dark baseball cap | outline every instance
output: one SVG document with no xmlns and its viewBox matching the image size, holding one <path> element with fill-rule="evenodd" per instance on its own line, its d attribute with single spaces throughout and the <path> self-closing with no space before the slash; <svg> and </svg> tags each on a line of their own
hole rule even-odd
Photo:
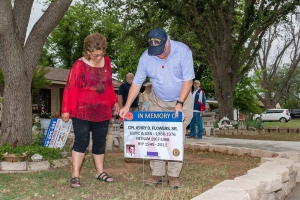
<svg viewBox="0 0 300 200">
<path fill-rule="evenodd" d="M 161 28 L 155 28 L 151 30 L 150 30 L 147 36 L 148 50 L 148 54 L 153 55 L 158 55 L 163 53 L 165 46 L 166 41 L 167 43 L 168 36 L 165 30 Z"/>
</svg>

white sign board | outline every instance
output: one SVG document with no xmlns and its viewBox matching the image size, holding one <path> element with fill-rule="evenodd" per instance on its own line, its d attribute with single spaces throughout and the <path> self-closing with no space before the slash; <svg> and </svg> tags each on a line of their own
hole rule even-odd
<svg viewBox="0 0 300 200">
<path fill-rule="evenodd" d="M 62 148 L 65 144 L 69 134 L 72 123 L 72 121 L 71 119 L 66 123 L 61 120 L 63 119 L 53 118 L 51 121 L 49 126 L 44 140 L 43 145 L 44 146 L 52 148 Z"/>
<path fill-rule="evenodd" d="M 124 156 L 128 158 L 158 159 L 165 160 L 171 160 L 182 161 L 183 159 L 184 148 L 183 143 L 182 120 L 182 113 L 179 113 L 178 117 L 175 116 L 175 112 L 128 112 L 125 117 L 124 122 Z"/>
</svg>

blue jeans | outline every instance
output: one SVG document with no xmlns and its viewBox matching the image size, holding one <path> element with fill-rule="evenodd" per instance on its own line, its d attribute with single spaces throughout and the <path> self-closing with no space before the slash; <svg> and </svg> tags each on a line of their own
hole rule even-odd
<svg viewBox="0 0 300 200">
<path fill-rule="evenodd" d="M 197 124 L 198 128 L 198 134 L 197 136 L 200 138 L 202 138 L 203 127 L 202 120 L 202 115 L 201 117 L 200 112 L 193 112 L 193 117 L 190 123 L 190 135 L 191 137 L 195 137 L 196 136 L 196 129 L 195 124 Z"/>
</svg>

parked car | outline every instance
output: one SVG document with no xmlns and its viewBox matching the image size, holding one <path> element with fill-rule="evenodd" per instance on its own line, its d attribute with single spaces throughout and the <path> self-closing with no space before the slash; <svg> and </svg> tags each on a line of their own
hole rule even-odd
<svg viewBox="0 0 300 200">
<path fill-rule="evenodd" d="M 300 108 L 294 108 L 296 109 L 291 109 L 291 113 L 289 114 L 291 114 L 291 118 L 293 119 L 296 118 L 300 118 Z"/>
<path fill-rule="evenodd" d="M 256 121 L 260 120 L 260 114 L 254 114 L 252 118 L 252 120 L 256 120 Z"/>
<path fill-rule="evenodd" d="M 291 120 L 291 117 L 288 109 L 268 109 L 260 115 L 260 120 L 264 122 L 265 121 L 272 121 L 287 122 Z"/>
</svg>

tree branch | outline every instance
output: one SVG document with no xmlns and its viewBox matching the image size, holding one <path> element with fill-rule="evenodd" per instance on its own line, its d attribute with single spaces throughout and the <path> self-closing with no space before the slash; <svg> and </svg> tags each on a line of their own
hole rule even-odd
<svg viewBox="0 0 300 200">
<path fill-rule="evenodd" d="M 28 59 L 38 60 L 41 53 L 41 51 L 33 51 L 31 50 L 37 48 L 41 50 L 48 36 L 58 23 L 65 14 L 69 7 L 72 1 L 73 0 L 64 0 L 62 1 L 52 1 L 47 9 L 41 17 L 36 23 L 32 29 L 29 35 L 24 48 L 25 54 L 25 58 Z M 34 68 L 37 66 L 32 66 L 30 67 Z"/>
<path fill-rule="evenodd" d="M 15 0 L 13 10 L 13 14 L 14 22 L 16 26 L 16 32 L 18 39 L 23 46 L 24 44 L 26 35 L 28 24 L 30 17 L 32 7 L 34 0 Z"/>
</svg>

